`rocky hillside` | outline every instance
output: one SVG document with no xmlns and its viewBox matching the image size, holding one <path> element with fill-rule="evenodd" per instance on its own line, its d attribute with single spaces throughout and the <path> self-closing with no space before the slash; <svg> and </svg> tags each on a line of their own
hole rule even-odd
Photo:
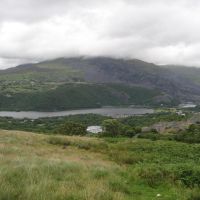
<svg viewBox="0 0 200 200">
<path fill-rule="evenodd" d="M 190 68 L 182 67 L 182 71 L 175 67 L 169 66 L 159 66 L 151 63 L 147 63 L 139 60 L 132 60 L 116 59 L 104 57 L 88 58 L 76 57 L 78 58 L 59 58 L 54 60 L 50 60 L 34 64 L 27 64 L 0 71 L 0 90 L 3 97 L 10 98 L 16 95 L 23 94 L 23 95 L 33 93 L 37 96 L 37 92 L 41 94 L 45 92 L 56 94 L 51 90 L 63 89 L 63 93 L 66 93 L 64 89 L 65 88 L 60 86 L 73 83 L 79 84 L 79 88 L 86 84 L 92 84 L 96 85 L 103 84 L 110 93 L 113 99 L 120 95 L 120 97 L 130 99 L 130 89 L 123 90 L 119 95 L 115 87 L 115 91 L 108 89 L 107 84 L 114 84 L 126 87 L 141 88 L 141 91 L 147 89 L 157 94 L 158 95 L 153 95 L 151 102 L 158 103 L 167 103 L 165 104 L 191 101 L 199 103 L 200 99 L 200 83 L 197 79 L 200 74 L 200 70 L 193 68 L 192 73 Z M 1 98 L 0 103 L 2 105 Z M 128 101 L 126 102 L 130 103 L 132 102 Z"/>
</svg>

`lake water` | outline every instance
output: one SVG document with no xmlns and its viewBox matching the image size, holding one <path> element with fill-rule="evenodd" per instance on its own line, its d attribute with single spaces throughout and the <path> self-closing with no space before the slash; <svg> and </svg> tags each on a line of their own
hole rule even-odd
<svg viewBox="0 0 200 200">
<path fill-rule="evenodd" d="M 123 117 L 135 115 L 142 115 L 148 113 L 153 113 L 154 111 L 153 109 L 141 108 L 118 108 L 108 107 L 106 108 L 91 109 L 71 110 L 67 111 L 51 112 L 47 112 L 27 111 L 14 112 L 6 111 L 0 111 L 0 117 L 10 117 L 22 119 L 23 118 L 35 119 L 39 118 L 50 117 L 54 117 L 65 116 L 81 114 L 90 114 L 90 113 L 94 114 L 98 114 L 106 116 L 117 117 Z"/>
</svg>

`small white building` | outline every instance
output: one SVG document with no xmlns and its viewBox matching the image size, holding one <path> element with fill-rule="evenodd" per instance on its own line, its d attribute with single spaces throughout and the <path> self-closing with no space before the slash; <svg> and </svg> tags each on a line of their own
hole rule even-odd
<svg viewBox="0 0 200 200">
<path fill-rule="evenodd" d="M 189 103 L 180 104 L 179 107 L 182 108 L 195 108 L 197 105 L 191 102 L 187 102 Z"/>
<path fill-rule="evenodd" d="M 185 112 L 184 114 L 181 110 L 179 111 L 177 111 L 176 114 L 180 116 L 186 116 Z"/>
<path fill-rule="evenodd" d="M 103 131 L 102 127 L 100 126 L 91 126 L 87 127 L 87 132 L 95 134 L 102 133 Z"/>
</svg>

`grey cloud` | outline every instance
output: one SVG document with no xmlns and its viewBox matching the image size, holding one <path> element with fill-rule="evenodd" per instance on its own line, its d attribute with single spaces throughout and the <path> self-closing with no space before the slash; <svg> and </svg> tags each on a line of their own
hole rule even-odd
<svg viewBox="0 0 200 200">
<path fill-rule="evenodd" d="M 99 5 L 101 5 L 107 2 L 109 4 L 110 0 L 95 1 L 91 0 L 1 0 L 0 3 L 0 20 L 22 21 L 29 22 L 29 23 L 33 21 L 33 22 L 42 20 L 49 17 L 61 15 L 70 13 L 73 9 L 76 13 L 76 9 L 79 8 L 83 9 L 90 8 L 88 9 L 94 8 Z"/>
<path fill-rule="evenodd" d="M 64 56 L 66 57 L 83 55 L 88 56 L 106 56 L 132 58 L 137 58 L 160 64 L 166 64 L 170 63 L 177 64 L 184 64 L 200 66 L 200 38 L 200 2 L 193 0 L 175 0 L 171 1 L 167 0 L 98 0 L 96 1 L 90 0 L 8 0 L 0 0 L 0 68 L 3 68 L 26 62 L 37 61 Z"/>
</svg>

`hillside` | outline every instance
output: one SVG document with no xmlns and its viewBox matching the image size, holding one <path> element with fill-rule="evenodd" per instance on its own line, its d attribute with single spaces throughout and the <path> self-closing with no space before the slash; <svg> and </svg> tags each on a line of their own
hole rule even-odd
<svg viewBox="0 0 200 200">
<path fill-rule="evenodd" d="M 0 188 L 0 199 L 9 200 L 59 200 L 63 199 L 72 200 L 130 200 L 134 199 L 141 200 L 150 200 L 159 198 L 165 200 L 191 200 L 198 199 L 199 195 L 197 185 L 199 184 L 200 162 L 200 145 L 192 145 L 168 141 L 154 141 L 138 139 L 110 138 L 104 138 L 100 139 L 96 138 L 80 137 L 54 136 L 13 131 L 0 131 L 0 177 L 1 181 Z"/>
<path fill-rule="evenodd" d="M 79 57 L 75 58 L 60 58 L 53 60 L 46 61 L 34 64 L 27 64 L 0 71 L 0 110 L 56 110 L 114 105 L 129 105 L 133 104 L 146 105 L 174 105 L 183 102 L 191 101 L 197 103 L 200 101 L 200 90 L 198 78 L 198 74 L 185 67 L 181 72 L 175 68 L 163 67 L 137 60 L 127 60 L 102 57 L 90 58 L 84 58 Z"/>
<path fill-rule="evenodd" d="M 115 84 L 80 84 L 72 83 L 70 84 L 64 84 L 53 89 L 46 91 L 35 92 L 21 93 L 10 94 L 10 96 L 7 96 L 0 94 L 0 106 L 1 110 L 33 110 L 48 111 L 63 110 L 81 108 L 95 108 L 107 105 L 111 105 L 115 106 L 136 104 L 139 105 L 154 105 L 153 99 L 160 95 L 160 92 L 152 89 Z"/>
<path fill-rule="evenodd" d="M 191 81 L 197 84 L 200 84 L 200 68 L 195 67 L 191 67 L 179 66 L 173 65 L 169 66 L 168 65 L 164 66 L 165 68 L 178 75 L 190 80 Z"/>
</svg>

